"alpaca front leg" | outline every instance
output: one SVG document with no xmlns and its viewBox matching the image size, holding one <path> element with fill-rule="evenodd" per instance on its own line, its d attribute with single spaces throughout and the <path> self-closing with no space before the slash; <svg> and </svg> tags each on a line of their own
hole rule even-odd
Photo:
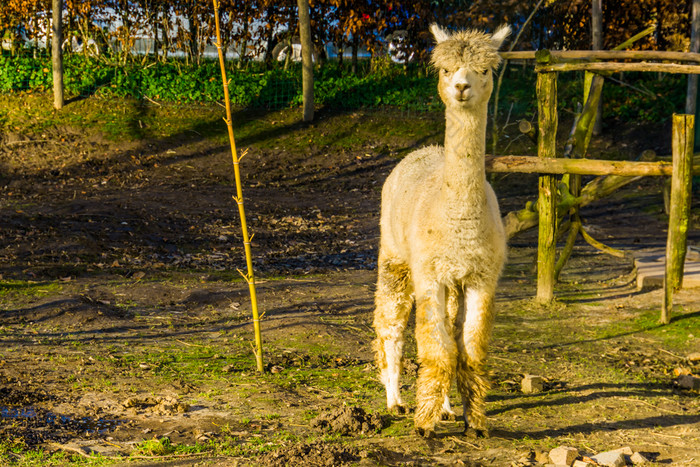
<svg viewBox="0 0 700 467">
<path fill-rule="evenodd" d="M 400 382 L 401 364 L 403 349 L 403 325 L 391 326 L 380 329 L 375 325 L 378 336 L 374 344 L 378 366 L 380 370 L 380 379 L 385 388 L 386 392 L 387 408 L 389 412 L 399 415 L 406 413 L 406 409 L 403 403 L 400 393 Z"/>
<path fill-rule="evenodd" d="M 416 430 L 421 436 L 430 437 L 434 436 L 434 427 L 441 418 L 445 402 L 453 377 L 457 354 L 457 349 L 450 331 L 451 327 L 445 312 L 445 293 L 444 288 L 438 288 L 436 292 L 428 294 L 417 300 L 416 321 L 416 336 L 420 368 L 417 383 L 415 423 Z"/>
<path fill-rule="evenodd" d="M 465 301 L 466 311 L 460 339 L 458 339 L 459 358 L 457 364 L 457 385 L 463 401 L 465 426 L 465 434 L 470 437 L 487 437 L 488 433 L 486 424 L 485 407 L 486 394 L 489 388 L 488 372 L 485 365 L 493 318 L 493 291 L 466 290 Z"/>
<path fill-rule="evenodd" d="M 391 413 L 404 414 L 406 410 L 400 395 L 400 378 L 404 339 L 403 335 L 408 319 L 412 305 L 410 279 L 410 275 L 407 267 L 399 265 L 380 259 L 379 268 L 379 274 L 375 299 L 376 306 L 374 318 L 374 326 L 377 336 L 373 344 L 377 365 L 380 371 L 380 379 L 386 389 L 387 408 Z"/>
</svg>

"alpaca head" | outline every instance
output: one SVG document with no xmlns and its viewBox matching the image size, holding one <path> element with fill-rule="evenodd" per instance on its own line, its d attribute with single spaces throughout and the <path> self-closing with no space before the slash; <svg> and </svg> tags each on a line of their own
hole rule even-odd
<svg viewBox="0 0 700 467">
<path fill-rule="evenodd" d="M 432 53 L 431 63 L 439 72 L 439 79 L 438 90 L 441 98 L 448 108 L 472 109 L 486 105 L 492 92 L 493 84 L 491 71 L 499 66 L 501 60 L 498 49 L 510 32 L 510 26 L 500 26 L 493 35 L 473 30 L 467 30 L 452 33 L 434 24 L 430 28 L 437 43 Z"/>
</svg>

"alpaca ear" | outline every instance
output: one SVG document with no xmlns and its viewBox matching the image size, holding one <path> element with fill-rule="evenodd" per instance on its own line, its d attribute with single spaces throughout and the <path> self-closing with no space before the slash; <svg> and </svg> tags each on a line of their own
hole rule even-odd
<svg viewBox="0 0 700 467">
<path fill-rule="evenodd" d="M 491 38 L 494 47 L 498 49 L 502 44 L 505 39 L 510 35 L 511 31 L 510 26 L 506 25 L 502 25 L 495 31 Z"/>
<path fill-rule="evenodd" d="M 439 26 L 435 23 L 434 23 L 430 26 L 430 30 L 438 44 L 448 39 L 449 39 L 449 33 L 444 29 Z"/>
</svg>

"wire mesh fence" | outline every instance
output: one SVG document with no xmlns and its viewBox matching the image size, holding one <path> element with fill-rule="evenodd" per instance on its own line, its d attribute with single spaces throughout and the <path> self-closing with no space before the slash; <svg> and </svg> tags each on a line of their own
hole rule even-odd
<svg viewBox="0 0 700 467">
<path fill-rule="evenodd" d="M 196 62 L 185 56 L 170 56 L 166 60 L 153 54 L 108 54 L 92 55 L 84 51 L 64 54 L 64 79 L 65 93 L 68 98 L 103 97 L 123 97 L 162 104 L 212 103 L 222 101 L 223 97 L 217 61 L 204 55 Z M 315 101 L 317 105 L 340 110 L 388 107 L 408 114 L 443 111 L 443 107 L 437 92 L 435 71 L 421 63 L 395 64 L 388 56 L 361 59 L 353 72 L 350 60 L 328 60 L 316 64 L 314 72 Z M 686 77 L 682 75 L 658 75 L 626 73 L 610 77 L 604 89 L 604 116 L 650 122 L 667 120 L 672 113 L 682 111 L 685 95 Z M 232 102 L 235 107 L 276 110 L 299 106 L 302 102 L 301 65 L 295 61 L 266 63 L 254 60 L 246 62 L 230 59 L 226 64 Z M 52 87 L 51 58 L 46 48 L 21 48 L 16 50 L 2 50 L 0 56 L 0 94 L 22 92 L 49 92 Z M 498 106 L 500 124 L 525 116 L 531 120 L 536 110 L 535 87 L 535 74 L 531 63 L 521 62 L 508 64 L 499 94 Z M 575 72 L 562 75 L 559 91 L 560 109 L 565 114 L 573 114 L 582 98 L 582 74 Z"/>
<path fill-rule="evenodd" d="M 173 103 L 215 102 L 223 99 L 217 60 L 203 56 L 195 63 L 185 57 L 171 57 L 164 61 L 149 55 L 139 56 L 123 59 L 118 56 L 93 56 L 83 53 L 64 53 L 64 80 L 65 92 L 68 97 L 115 96 L 155 101 L 162 104 Z M 442 107 L 438 97 L 432 70 L 421 64 L 399 65 L 383 58 L 360 61 L 353 73 L 348 62 L 328 61 L 316 65 L 315 72 L 315 101 L 319 105 L 343 109 L 390 106 L 413 112 L 438 110 Z M 239 107 L 279 109 L 300 105 L 302 100 L 301 65 L 295 62 L 266 64 L 258 61 L 243 63 L 231 59 L 227 64 L 232 103 Z M 46 49 L 24 49 L 15 52 L 5 51 L 0 56 L 0 93 L 28 91 L 49 91 L 52 86 L 51 59 Z"/>
</svg>

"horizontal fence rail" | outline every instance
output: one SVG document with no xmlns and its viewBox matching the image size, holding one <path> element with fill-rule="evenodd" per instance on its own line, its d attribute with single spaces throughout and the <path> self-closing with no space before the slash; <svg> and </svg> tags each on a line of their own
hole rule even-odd
<svg viewBox="0 0 700 467">
<path fill-rule="evenodd" d="M 536 66 L 536 72 L 543 72 L 579 71 L 582 70 L 593 72 L 657 72 L 681 74 L 700 74 L 700 65 L 686 65 L 671 63 L 664 63 L 642 62 L 635 63 L 619 62 L 594 62 L 590 63 L 584 62 L 578 63 L 556 63 Z"/>
<path fill-rule="evenodd" d="M 543 158 L 532 156 L 521 156 L 512 155 L 508 156 L 490 156 L 486 158 L 486 167 L 487 171 L 499 173 L 530 173 L 553 174 L 559 175 L 564 174 L 595 175 L 595 176 L 608 175 L 631 176 L 671 176 L 673 164 L 669 162 L 616 161 L 589 159 Z M 694 165 L 693 170 L 694 174 L 700 175 L 700 165 Z"/>
<path fill-rule="evenodd" d="M 682 62 L 692 62 L 700 64 L 700 53 L 679 52 L 667 51 L 627 51 L 605 50 L 572 50 L 568 51 L 550 51 L 552 57 L 559 61 L 570 60 L 664 60 Z M 512 51 L 499 53 L 503 59 L 514 60 L 534 60 L 536 51 Z"/>
</svg>

